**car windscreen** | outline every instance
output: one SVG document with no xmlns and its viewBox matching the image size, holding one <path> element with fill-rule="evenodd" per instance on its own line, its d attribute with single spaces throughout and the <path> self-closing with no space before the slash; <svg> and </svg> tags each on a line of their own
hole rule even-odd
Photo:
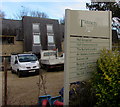
<svg viewBox="0 0 120 107">
<path fill-rule="evenodd" d="M 20 55 L 19 57 L 18 55 L 19 62 L 26 62 L 37 61 L 37 57 L 34 55 Z"/>
</svg>

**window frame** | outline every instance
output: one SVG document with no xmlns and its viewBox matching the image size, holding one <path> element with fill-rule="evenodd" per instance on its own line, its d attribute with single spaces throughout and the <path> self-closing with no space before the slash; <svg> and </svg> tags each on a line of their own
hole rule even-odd
<svg viewBox="0 0 120 107">
<path fill-rule="evenodd" d="M 52 44 L 50 43 L 54 44 L 55 43 L 54 36 L 55 35 L 48 35 L 48 44 Z M 52 37 L 52 43 L 51 40 L 50 41 L 51 38 L 49 37 Z"/>
<path fill-rule="evenodd" d="M 41 43 L 40 35 L 34 35 L 33 33 L 33 44 L 36 45 L 38 44 L 39 46 Z M 37 38 L 36 39 L 36 40 L 39 39 L 39 41 L 35 42 L 35 37 L 39 37 Z"/>
<path fill-rule="evenodd" d="M 41 46 L 41 38 L 40 27 L 40 23 L 32 23 L 33 36 L 33 45 L 37 45 Z M 39 41 L 35 42 L 35 36 L 38 36 Z M 34 25 L 38 25 L 38 29 L 36 30 L 34 29 Z M 37 39 L 36 38 L 36 40 L 37 40 Z"/>
<path fill-rule="evenodd" d="M 53 24 L 47 24 L 47 28 L 46 26 L 47 30 L 47 33 L 51 32 L 52 34 L 53 32 Z M 51 27 L 50 29 L 48 28 Z"/>
<path fill-rule="evenodd" d="M 54 34 L 52 33 L 47 33 L 47 36 L 48 46 L 55 46 L 55 41 Z M 48 37 L 51 36 L 53 37 L 53 42 L 49 42 L 48 38 L 49 39 Z"/>
<path fill-rule="evenodd" d="M 40 23 L 32 23 L 32 27 L 33 33 L 40 33 Z M 36 29 L 34 29 L 34 25 L 38 25 L 38 28 Z"/>
<path fill-rule="evenodd" d="M 0 38 L 2 40 L 0 40 L 3 45 L 14 45 L 15 43 L 15 37 L 13 36 L 5 36 L 4 35 L 0 36 Z M 7 41 L 5 42 L 3 42 L 3 40 Z M 3 39 L 3 38 L 4 38 L 5 39 Z"/>
</svg>

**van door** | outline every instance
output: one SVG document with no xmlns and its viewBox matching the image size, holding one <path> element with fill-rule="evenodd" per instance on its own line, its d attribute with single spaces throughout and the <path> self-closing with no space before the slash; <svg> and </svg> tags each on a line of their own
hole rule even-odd
<svg viewBox="0 0 120 107">
<path fill-rule="evenodd" d="M 14 65 L 15 59 L 15 55 L 11 55 L 11 64 L 12 70 L 15 70 L 15 63 Z"/>
<path fill-rule="evenodd" d="M 18 67 L 18 60 L 17 56 L 15 56 L 14 65 L 14 69 L 17 73 Z"/>
</svg>

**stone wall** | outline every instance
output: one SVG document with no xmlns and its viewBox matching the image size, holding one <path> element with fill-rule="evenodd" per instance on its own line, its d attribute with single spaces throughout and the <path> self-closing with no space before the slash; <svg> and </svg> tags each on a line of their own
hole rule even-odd
<svg viewBox="0 0 120 107">
<path fill-rule="evenodd" d="M 10 56 L 12 52 L 13 53 L 23 53 L 23 41 L 16 41 L 15 36 L 14 39 L 14 44 L 2 44 L 2 56 Z"/>
</svg>

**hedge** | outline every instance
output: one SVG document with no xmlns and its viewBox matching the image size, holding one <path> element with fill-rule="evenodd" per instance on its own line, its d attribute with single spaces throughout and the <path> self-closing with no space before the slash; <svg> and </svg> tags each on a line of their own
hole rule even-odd
<svg viewBox="0 0 120 107">
<path fill-rule="evenodd" d="M 97 69 L 94 73 L 94 75 L 91 82 L 92 82 L 92 86 L 93 90 L 95 90 L 97 100 L 96 105 L 96 107 L 120 107 L 120 52 L 116 51 L 112 52 L 111 50 L 107 50 L 105 49 L 101 51 L 101 53 L 100 57 L 97 62 Z"/>
</svg>

